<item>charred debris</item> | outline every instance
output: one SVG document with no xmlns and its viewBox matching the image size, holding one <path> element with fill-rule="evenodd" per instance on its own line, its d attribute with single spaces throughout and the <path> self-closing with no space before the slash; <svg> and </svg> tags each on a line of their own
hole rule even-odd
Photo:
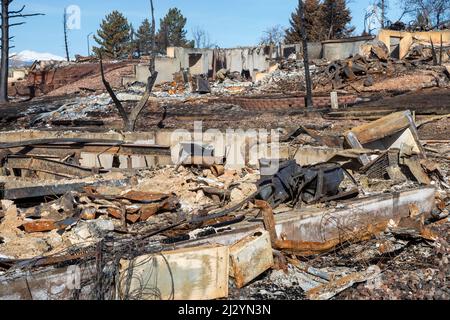
<svg viewBox="0 0 450 320">
<path fill-rule="evenodd" d="M 249 56 L 266 55 L 267 69 L 235 72 L 227 58 L 234 50 L 217 49 L 201 52 L 184 52 L 182 48 L 168 48 L 167 62 L 186 54 L 190 68 L 171 73 L 169 82 L 163 72 L 154 72 L 145 61 L 100 61 L 90 57 L 78 57 L 78 62 L 36 62 L 24 80 L 13 82 L 17 101 L 1 108 L 0 121 L 4 125 L 0 140 L 0 299 L 143 299 L 147 300 L 190 299 L 448 299 L 449 217 L 450 200 L 449 173 L 448 107 L 442 105 L 449 82 L 449 43 L 429 41 L 419 33 L 407 33 L 398 47 L 399 56 L 394 58 L 385 43 L 396 31 L 384 30 L 377 39 L 348 39 L 362 42 L 357 52 L 340 59 L 310 57 L 316 114 L 306 113 L 303 89 L 304 73 L 300 48 L 251 48 L 244 52 Z M 250 136 L 235 133 L 241 144 L 219 143 L 214 134 L 198 142 L 190 136 L 193 121 L 203 121 L 205 129 L 235 127 L 275 129 L 265 140 L 266 154 L 248 156 L 257 143 Z M 211 53 L 213 66 L 204 73 L 202 60 Z M 343 42 L 323 42 L 323 49 L 340 48 Z M 188 134 L 174 141 L 174 129 L 184 129 Z M 26 102 L 22 96 L 37 96 Z M 243 161 L 237 166 L 236 155 Z"/>
</svg>

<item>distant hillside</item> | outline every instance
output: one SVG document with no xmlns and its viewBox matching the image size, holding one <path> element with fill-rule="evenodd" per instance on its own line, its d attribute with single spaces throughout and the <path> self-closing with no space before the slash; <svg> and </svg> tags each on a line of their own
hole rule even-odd
<svg viewBox="0 0 450 320">
<path fill-rule="evenodd" d="M 10 67 L 15 68 L 30 66 L 34 61 L 39 60 L 54 60 L 61 61 L 65 60 L 64 58 L 50 53 L 42 53 L 29 50 L 25 50 L 19 53 L 12 53 L 9 60 L 10 64 Z"/>
</svg>

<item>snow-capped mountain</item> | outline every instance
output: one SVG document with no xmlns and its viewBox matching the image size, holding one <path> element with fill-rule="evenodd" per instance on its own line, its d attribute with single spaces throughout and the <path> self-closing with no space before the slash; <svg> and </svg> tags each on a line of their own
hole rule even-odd
<svg viewBox="0 0 450 320">
<path fill-rule="evenodd" d="M 34 61 L 39 60 L 54 60 L 61 61 L 65 60 L 64 58 L 50 53 L 42 53 L 29 50 L 25 50 L 19 53 L 14 53 L 10 54 L 10 66 L 17 67 L 31 65 Z"/>
</svg>

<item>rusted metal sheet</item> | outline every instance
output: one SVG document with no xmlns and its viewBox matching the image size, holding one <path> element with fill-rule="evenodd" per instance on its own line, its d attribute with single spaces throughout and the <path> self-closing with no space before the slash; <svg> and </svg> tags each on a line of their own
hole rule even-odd
<svg viewBox="0 0 450 320">
<path fill-rule="evenodd" d="M 291 250 L 304 255 L 315 254 L 326 251 L 345 241 L 358 241 L 363 240 L 385 230 L 389 221 L 409 216 L 411 204 L 417 206 L 419 214 L 428 215 L 433 210 L 436 190 L 431 187 L 417 189 L 372 197 L 349 203 L 342 209 L 326 211 L 307 218 L 299 218 L 300 212 L 296 212 L 280 215 L 277 219 L 276 225 L 277 237 L 282 241 L 277 244 L 282 249 Z"/>
<path fill-rule="evenodd" d="M 46 232 L 54 230 L 63 230 L 77 222 L 77 219 L 71 218 L 67 218 L 67 219 L 59 221 L 49 220 L 43 219 L 29 222 L 25 222 L 22 226 L 25 231 L 25 232 L 30 233 L 42 232 Z"/>
<path fill-rule="evenodd" d="M 137 191 L 130 191 L 125 194 L 119 197 L 119 198 L 128 200 L 133 201 L 145 203 L 158 202 L 168 198 L 171 195 L 160 193 L 156 193 Z"/>
<path fill-rule="evenodd" d="M 53 220 L 45 220 L 41 220 L 24 223 L 22 226 L 24 228 L 25 232 L 29 233 L 44 232 L 53 230 L 58 229 L 58 228 Z"/>
<path fill-rule="evenodd" d="M 241 288 L 267 270 L 272 267 L 274 263 L 271 242 L 269 233 L 263 229 L 259 229 L 254 234 L 243 239 L 230 247 L 230 275 L 235 281 L 237 288 Z"/>
<path fill-rule="evenodd" d="M 212 246 L 191 248 L 165 252 L 159 254 L 142 256 L 132 260 L 121 260 L 119 280 L 117 287 L 118 298 L 122 300 L 127 299 L 156 300 L 209 300 L 228 297 L 229 259 L 229 250 L 227 246 L 214 245 Z"/>
<path fill-rule="evenodd" d="M 272 247 L 292 251 L 297 254 L 307 256 L 329 251 L 344 242 L 349 241 L 359 242 L 386 230 L 390 220 L 410 216 L 410 205 L 416 205 L 418 209 L 418 214 L 428 216 L 436 204 L 434 200 L 436 191 L 433 187 L 423 187 L 417 189 L 374 196 L 346 202 L 343 209 L 320 209 L 307 207 L 274 216 L 275 222 L 276 244 Z M 236 241 L 252 234 L 264 225 L 263 221 L 255 222 L 245 221 L 234 226 L 231 230 L 222 232 L 204 239 L 198 239 L 181 242 L 176 244 L 177 248 L 193 247 L 200 245 L 212 244 L 233 245 Z M 266 227 L 269 232 L 271 227 Z"/>
</svg>

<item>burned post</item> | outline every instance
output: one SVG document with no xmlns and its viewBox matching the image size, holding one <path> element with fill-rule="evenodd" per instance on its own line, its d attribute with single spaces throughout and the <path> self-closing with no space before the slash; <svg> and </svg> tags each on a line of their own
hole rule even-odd
<svg viewBox="0 0 450 320">
<path fill-rule="evenodd" d="M 313 111 L 312 86 L 309 65 L 308 49 L 306 29 L 305 27 L 306 23 L 304 11 L 304 5 L 302 0 L 299 0 L 299 10 L 301 18 L 301 22 L 302 26 L 300 30 L 301 34 L 303 53 L 304 67 L 305 71 L 306 93 L 305 103 L 308 111 L 309 112 Z"/>
<path fill-rule="evenodd" d="M 67 18 L 67 13 L 66 11 L 67 9 L 64 10 L 63 21 L 64 39 L 64 43 L 66 56 L 66 60 L 69 62 L 70 61 L 70 57 L 68 43 L 68 35 Z"/>
<path fill-rule="evenodd" d="M 151 51 L 150 70 L 150 71 L 152 75 L 155 71 L 155 67 L 156 47 L 156 26 L 154 12 L 154 7 L 153 0 L 150 0 L 151 12 L 152 17 L 151 34 L 152 38 Z"/>
</svg>

